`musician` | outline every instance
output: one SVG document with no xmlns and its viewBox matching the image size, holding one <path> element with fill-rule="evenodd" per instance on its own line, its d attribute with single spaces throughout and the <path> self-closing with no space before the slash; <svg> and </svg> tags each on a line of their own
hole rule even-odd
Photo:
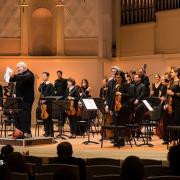
<svg viewBox="0 0 180 180">
<path fill-rule="evenodd" d="M 114 105 L 115 89 L 115 83 L 116 85 L 115 75 L 118 70 L 118 69 L 115 65 L 113 68 L 112 66 L 111 73 L 111 77 L 108 82 L 108 87 L 106 101 L 107 103 L 106 110 L 109 110 L 111 115 L 112 115 L 112 110 L 114 109 Z"/>
<path fill-rule="evenodd" d="M 9 97 L 14 97 L 15 93 L 15 83 L 13 82 L 9 82 L 8 85 L 3 87 L 4 92 L 4 96 Z"/>
<path fill-rule="evenodd" d="M 54 83 L 55 95 L 58 96 L 65 96 L 67 88 L 67 79 L 64 79 L 62 75 L 63 75 L 63 72 L 59 70 L 57 72 L 57 78 Z"/>
<path fill-rule="evenodd" d="M 160 97 L 160 90 L 162 86 L 161 81 L 161 79 L 159 78 L 161 78 L 159 74 L 156 74 L 154 77 L 154 83 L 152 83 L 152 87 L 151 96 L 158 97 Z"/>
<path fill-rule="evenodd" d="M 169 123 L 169 116 L 168 111 L 166 106 L 167 102 L 167 87 L 169 83 L 169 78 L 168 80 L 166 76 L 162 76 L 161 83 L 162 85 L 160 89 L 160 93 L 159 96 L 161 101 L 162 113 L 162 126 L 163 124 L 162 135 L 163 143 L 161 144 L 167 144 L 168 142 L 168 134 L 167 127 Z"/>
<path fill-rule="evenodd" d="M 170 102 L 169 103 L 170 106 L 170 103 L 172 103 L 172 121 L 173 125 L 178 126 L 180 125 L 180 109 L 179 111 L 180 103 L 180 67 L 179 69 L 174 67 L 172 69 L 171 67 L 170 75 L 172 79 L 172 82 L 169 89 L 167 90 L 167 94 L 172 98 L 172 102 Z M 172 142 L 171 142 L 173 146 L 175 144 L 175 140 L 178 140 L 176 139 L 180 137 L 177 137 L 177 134 L 173 133 L 171 139 L 172 137 Z"/>
<path fill-rule="evenodd" d="M 28 68 L 25 62 L 19 62 L 17 65 L 17 69 L 18 73 L 16 75 L 13 71 L 10 75 L 10 82 L 16 82 L 16 97 L 20 97 L 23 98 L 22 109 L 23 110 L 19 112 L 19 117 L 15 123 L 16 128 L 22 131 L 23 132 L 25 137 L 27 138 L 32 136 L 31 133 L 31 113 L 32 107 L 34 100 L 34 75 Z"/>
<path fill-rule="evenodd" d="M 142 120 L 143 116 L 143 112 L 141 100 L 143 100 L 145 96 L 146 92 L 146 88 L 144 84 L 142 83 L 141 82 L 141 75 L 137 74 L 135 74 L 134 77 L 134 84 L 131 84 L 130 89 L 130 97 L 134 99 L 134 107 L 136 112 L 135 113 L 134 121 L 136 122 L 140 122 L 138 121 Z"/>
<path fill-rule="evenodd" d="M 67 81 L 68 87 L 66 92 L 66 96 L 65 96 L 67 100 L 70 100 L 70 110 L 67 112 L 70 124 L 70 130 L 71 134 L 70 138 L 76 138 L 77 132 L 77 117 L 78 103 L 80 96 L 79 92 L 79 88 L 77 87 L 74 79 L 70 77 L 70 78 L 67 79 Z"/>
<path fill-rule="evenodd" d="M 66 92 L 67 88 L 67 79 L 63 78 L 63 72 L 59 70 L 57 72 L 57 78 L 54 83 L 55 95 L 57 96 L 61 96 L 65 97 Z M 60 112 L 60 116 L 61 118 L 59 120 L 61 125 L 64 126 L 65 121 L 66 117 L 66 115 L 65 111 L 61 109 Z M 61 131 L 61 129 L 58 130 Z"/>
<path fill-rule="evenodd" d="M 150 86 L 149 88 L 150 85 L 149 78 L 146 74 L 145 70 L 142 68 L 139 69 L 139 74 L 141 79 L 140 82 L 144 84 L 146 89 L 145 93 L 145 97 L 149 97 L 150 95 Z"/>
<path fill-rule="evenodd" d="M 108 87 L 108 79 L 106 78 L 104 78 L 102 82 L 102 88 L 101 86 L 99 97 L 103 99 L 106 99 L 107 95 Z"/>
<path fill-rule="evenodd" d="M 39 104 L 41 107 L 42 113 L 41 111 L 41 115 L 43 113 L 47 113 L 48 115 L 49 116 L 45 119 L 44 120 L 44 129 L 45 133 L 44 136 L 46 137 L 51 136 L 49 137 L 54 137 L 53 125 L 52 118 L 52 105 L 50 101 L 46 100 L 42 100 L 42 98 L 45 98 L 47 96 L 53 96 L 54 94 L 54 88 L 52 83 L 50 83 L 49 78 L 50 74 L 47 72 L 43 72 L 42 75 L 43 83 L 41 83 L 38 89 L 38 90 L 41 94 L 40 95 L 40 99 Z M 47 106 L 42 106 L 44 104 Z M 48 108 L 46 109 L 42 109 L 43 108 Z"/>
<path fill-rule="evenodd" d="M 89 83 L 87 79 L 82 79 L 81 83 L 80 92 L 80 96 L 81 98 L 85 98 L 92 97 L 92 93 L 91 95 L 92 91 L 91 93 L 92 89 L 89 85 Z"/>
<path fill-rule="evenodd" d="M 3 89 L 1 84 L 0 86 L 0 110 L 2 110 L 3 102 Z"/>
</svg>

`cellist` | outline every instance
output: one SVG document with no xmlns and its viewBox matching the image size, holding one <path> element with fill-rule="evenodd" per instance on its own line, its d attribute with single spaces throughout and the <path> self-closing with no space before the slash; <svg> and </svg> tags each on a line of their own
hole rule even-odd
<svg viewBox="0 0 180 180">
<path fill-rule="evenodd" d="M 70 124 L 70 130 L 71 134 L 70 138 L 76 138 L 77 132 L 77 118 L 78 102 L 80 97 L 79 92 L 79 87 L 76 86 L 76 83 L 74 79 L 70 77 L 70 78 L 67 79 L 67 85 L 68 87 L 66 93 L 66 99 L 70 101 L 70 108 L 67 112 L 68 117 Z"/>
</svg>

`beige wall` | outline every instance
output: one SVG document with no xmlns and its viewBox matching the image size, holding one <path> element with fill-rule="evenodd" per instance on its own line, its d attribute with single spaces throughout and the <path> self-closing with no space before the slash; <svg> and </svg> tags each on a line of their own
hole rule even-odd
<svg viewBox="0 0 180 180">
<path fill-rule="evenodd" d="M 8 66 L 14 69 L 16 68 L 16 66 L 17 62 L 22 61 L 26 62 L 30 70 L 34 71 L 33 72 L 36 76 L 35 88 L 36 94 L 36 101 L 35 101 L 32 114 L 33 114 L 33 124 L 35 121 L 35 108 L 37 107 L 37 103 L 39 95 L 40 94 L 36 91 L 39 85 L 42 81 L 41 75 L 43 71 L 48 71 L 50 74 L 50 81 L 53 82 L 56 78 L 56 71 L 58 70 L 62 70 L 65 78 L 72 77 L 74 77 L 78 85 L 79 84 L 83 78 L 87 78 L 93 90 L 93 96 L 96 97 L 99 95 L 99 91 L 103 77 L 103 60 L 99 59 L 95 57 L 71 57 L 67 58 L 49 57 L 20 57 L 16 56 L 18 57 L 0 57 L 1 66 L 0 67 L 0 84 L 6 85 L 5 84 L 4 79 L 3 79 L 6 67 Z"/>
<path fill-rule="evenodd" d="M 120 36 L 119 40 L 120 44 L 120 56 L 125 56 L 146 55 L 159 54 L 180 53 L 180 10 L 171 10 L 167 11 L 164 11 L 156 13 L 156 22 L 154 23 L 148 23 L 131 25 L 123 26 L 120 27 Z"/>
<path fill-rule="evenodd" d="M 122 56 L 141 55 L 154 54 L 154 50 L 155 38 L 154 39 L 155 33 L 155 24 L 153 23 L 146 23 L 144 24 L 137 24 L 133 25 L 123 26 L 120 28 L 120 55 Z"/>
<path fill-rule="evenodd" d="M 157 21 L 156 26 L 156 53 L 180 53 L 180 10 L 170 10 L 172 11 L 168 11 L 160 12 L 156 13 L 156 17 Z"/>
<path fill-rule="evenodd" d="M 19 55 L 20 53 L 20 39 L 18 38 L 0 38 L 0 55 Z"/>
</svg>

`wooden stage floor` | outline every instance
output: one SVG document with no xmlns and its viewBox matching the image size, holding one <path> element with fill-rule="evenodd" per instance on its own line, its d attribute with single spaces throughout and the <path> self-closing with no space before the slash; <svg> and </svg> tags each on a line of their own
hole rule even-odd
<svg viewBox="0 0 180 180">
<path fill-rule="evenodd" d="M 126 146 L 119 149 L 111 144 L 109 140 L 105 140 L 103 148 L 102 149 L 100 144 L 90 144 L 86 145 L 82 143 L 87 140 L 87 136 L 83 137 L 79 136 L 78 135 L 76 139 L 68 139 L 66 140 L 73 144 L 74 156 L 85 158 L 98 157 L 106 157 L 119 159 L 123 159 L 130 155 L 135 155 L 141 158 L 148 158 L 166 161 L 167 157 L 167 151 L 168 153 L 167 147 L 166 145 L 162 145 L 162 140 L 160 140 L 158 136 L 153 136 L 151 143 L 155 145 L 153 147 L 143 146 L 138 147 L 138 146 L 133 145 L 133 147 L 130 147 L 130 145 L 126 145 Z M 60 138 L 56 138 L 54 144 L 46 145 L 39 145 L 24 147 L 17 146 L 15 147 L 15 151 L 23 152 L 28 151 L 29 151 L 30 155 L 38 156 L 43 157 L 55 157 L 56 155 L 56 148 L 57 144 L 63 141 L 65 141 Z M 91 133 L 90 139 L 93 141 L 101 143 L 100 142 L 100 138 L 101 138 L 100 134 L 95 134 L 93 138 L 92 134 Z M 142 143 L 139 140 L 138 144 Z"/>
</svg>

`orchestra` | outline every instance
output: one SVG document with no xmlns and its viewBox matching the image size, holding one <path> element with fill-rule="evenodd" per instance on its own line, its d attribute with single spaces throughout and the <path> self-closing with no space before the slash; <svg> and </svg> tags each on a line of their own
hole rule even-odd
<svg viewBox="0 0 180 180">
<path fill-rule="evenodd" d="M 104 109 L 107 114 L 107 117 L 112 120 L 104 119 L 116 126 L 121 125 L 125 126 L 129 123 L 136 123 L 140 125 L 146 115 L 146 111 L 142 102 L 145 98 L 157 98 L 160 102 L 159 106 L 160 108 L 161 117 L 158 122 L 161 127 L 160 136 L 163 140 L 163 144 L 167 144 L 168 138 L 167 127 L 170 125 L 180 126 L 180 113 L 179 109 L 180 105 L 180 68 L 172 67 L 170 71 L 161 76 L 158 74 L 153 75 L 155 76 L 150 88 L 150 80 L 146 73 L 147 66 L 145 64 L 144 67 L 139 69 L 138 73 L 133 70 L 125 72 L 116 66 L 111 68 L 111 76 L 108 80 L 106 76 L 102 81 L 102 85 L 100 89 L 99 99 L 104 100 Z M 63 123 L 68 119 L 70 128 L 70 138 L 75 138 L 78 134 L 78 121 L 83 119 L 87 120 L 88 118 L 81 117 L 84 112 L 82 103 L 82 99 L 87 98 L 93 98 L 92 88 L 90 86 L 88 80 L 84 78 L 79 85 L 77 85 L 74 78 L 70 77 L 66 79 L 62 77 L 63 72 L 59 70 L 57 72 L 57 78 L 54 83 L 54 84 L 49 81 L 49 72 L 43 72 L 42 75 L 43 82 L 39 86 L 38 90 L 40 94 L 40 97 L 38 105 L 41 111 L 41 117 L 44 121 L 45 138 L 49 136 L 54 137 L 54 134 L 52 118 L 52 111 L 53 111 L 51 103 L 45 98 L 48 96 L 57 96 L 62 97 L 61 99 L 69 101 L 70 106 L 68 110 L 60 110 Z M 12 97 L 16 92 L 14 91 L 16 84 L 11 82 L 16 80 L 12 74 L 11 81 L 7 86 L 3 87 L 5 96 Z M 179 138 L 177 133 L 173 132 L 170 138 L 172 145 Z M 109 138 L 113 138 L 114 134 L 112 132 Z M 139 127 L 139 133 L 141 133 L 141 127 Z M 121 136 L 125 136 L 122 132 Z"/>
</svg>

